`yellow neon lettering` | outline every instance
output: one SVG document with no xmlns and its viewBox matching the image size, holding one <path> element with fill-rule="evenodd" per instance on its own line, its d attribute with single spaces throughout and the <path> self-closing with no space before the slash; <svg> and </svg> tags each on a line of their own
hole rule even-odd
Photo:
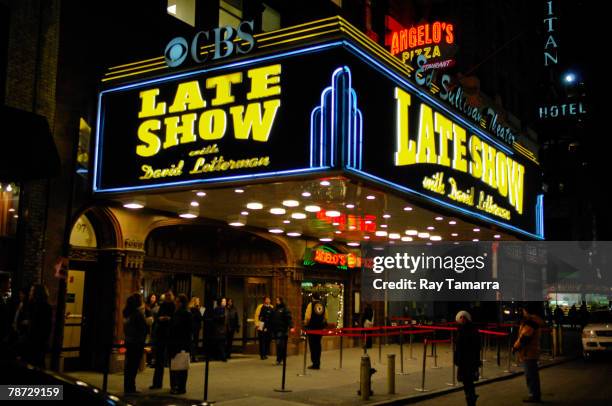
<svg viewBox="0 0 612 406">
<path fill-rule="evenodd" d="M 188 110 L 200 109 L 206 107 L 206 103 L 201 94 L 199 83 L 198 81 L 192 81 L 188 82 L 180 83 L 177 88 L 173 104 L 169 108 L 170 113 L 182 112 Z"/>
<path fill-rule="evenodd" d="M 280 80 L 281 64 L 277 64 L 249 70 L 247 74 L 251 81 L 251 86 L 250 91 L 247 95 L 247 99 L 250 100 L 262 98 L 281 94 Z"/>
<path fill-rule="evenodd" d="M 467 172 L 467 162 L 465 158 L 466 152 L 466 133 L 465 129 L 455 124 L 453 124 L 454 143 L 453 160 L 452 164 L 454 169 L 458 170 L 462 172 Z"/>
<path fill-rule="evenodd" d="M 495 165 L 495 161 L 496 149 L 484 142 L 482 142 L 482 165 L 483 167 L 481 180 L 496 189 Z"/>
<path fill-rule="evenodd" d="M 452 140 L 453 137 L 452 132 L 452 123 L 449 119 L 437 112 L 434 114 L 435 128 L 439 135 L 439 150 L 438 163 L 444 166 L 449 167 L 451 163 L 449 157 L 448 144 L 448 140 Z"/>
<path fill-rule="evenodd" d="M 138 139 L 146 144 L 137 145 L 136 150 L 137 155 L 144 157 L 149 157 L 158 153 L 161 148 L 161 140 L 153 131 L 161 129 L 161 120 L 147 120 L 140 124 L 138 131 Z"/>
<path fill-rule="evenodd" d="M 139 118 L 143 118 L 157 116 L 162 115 L 166 113 L 166 103 L 164 102 L 156 103 L 156 98 L 159 94 L 159 89 L 155 88 L 155 89 L 146 90 L 139 93 L 139 96 L 141 100 L 141 109 L 138 115 Z"/>
<path fill-rule="evenodd" d="M 218 109 L 212 109 L 204 112 L 201 116 L 199 122 L 199 137 L 204 140 L 208 141 L 221 139 L 225 135 L 227 124 L 227 119 L 225 111 Z"/>
<path fill-rule="evenodd" d="M 507 178 L 508 186 L 508 198 L 511 205 L 515 207 L 518 213 L 522 215 L 523 199 L 524 166 L 520 164 L 508 157 L 507 156 L 506 161 L 508 180 Z"/>
<path fill-rule="evenodd" d="M 252 140 L 263 142 L 268 140 L 275 117 L 277 111 L 280 106 L 280 99 L 276 99 L 263 102 L 263 107 L 264 111 L 263 116 L 261 111 L 262 103 L 259 102 L 247 104 L 246 113 L 244 106 L 235 106 L 230 108 L 230 113 L 232 116 L 234 128 L 235 138 L 244 140 L 248 139 L 252 131 Z"/>
<path fill-rule="evenodd" d="M 213 77 L 206 80 L 206 89 L 215 89 L 215 98 L 213 98 L 211 102 L 212 106 L 218 106 L 234 102 L 235 98 L 232 94 L 231 86 L 234 84 L 238 84 L 242 82 L 242 72 L 237 72 L 231 74 Z"/>
<path fill-rule="evenodd" d="M 482 144 L 481 140 L 477 136 L 471 135 L 469 142 L 470 154 L 472 158 L 471 162 L 469 164 L 469 172 L 473 177 L 477 178 L 481 178 L 482 174 L 482 160 L 481 156 Z"/>
<path fill-rule="evenodd" d="M 397 150 L 395 153 L 395 165 L 398 166 L 408 165 L 416 163 L 416 146 L 414 140 L 409 140 L 409 107 L 411 103 L 411 95 L 397 87 L 395 89 L 396 109 L 396 122 Z"/>
<path fill-rule="evenodd" d="M 188 114 L 185 114 L 179 117 L 169 117 L 164 119 L 164 123 L 166 127 L 166 135 L 163 147 L 165 149 L 178 145 L 179 145 L 179 133 L 181 136 L 180 143 L 182 144 L 196 141 L 196 136 L 194 132 L 194 124 L 197 117 L 197 113 L 192 113 Z M 180 124 L 181 120 L 183 124 Z"/>
<path fill-rule="evenodd" d="M 506 155 L 498 151 L 495 158 L 496 162 L 496 172 L 497 186 L 499 193 L 502 197 L 506 197 L 508 193 L 508 189 L 506 167 L 507 158 Z"/>
<path fill-rule="evenodd" d="M 418 138 L 417 145 L 418 143 L 417 162 L 422 163 L 436 163 L 438 159 L 436 152 L 433 119 L 432 109 L 428 106 L 424 104 L 421 104 L 419 123 Z"/>
</svg>

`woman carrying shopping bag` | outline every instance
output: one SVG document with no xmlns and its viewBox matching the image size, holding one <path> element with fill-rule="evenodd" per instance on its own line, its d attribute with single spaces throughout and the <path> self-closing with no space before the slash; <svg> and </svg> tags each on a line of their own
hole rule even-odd
<svg viewBox="0 0 612 406">
<path fill-rule="evenodd" d="M 186 385 L 188 373 L 190 357 L 190 349 L 192 341 L 192 316 L 188 309 L 188 297 L 184 294 L 179 294 L 175 302 L 176 310 L 172 318 L 170 333 L 170 343 L 169 347 L 170 363 L 170 381 L 172 394 L 182 394 L 186 393 Z"/>
</svg>

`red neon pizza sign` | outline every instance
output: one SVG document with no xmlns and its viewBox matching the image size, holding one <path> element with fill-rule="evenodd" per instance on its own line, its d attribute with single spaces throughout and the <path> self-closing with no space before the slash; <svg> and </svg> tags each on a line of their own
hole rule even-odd
<svg viewBox="0 0 612 406">
<path fill-rule="evenodd" d="M 343 214 L 337 217 L 328 217 L 324 209 L 316 213 L 316 218 L 330 224 L 337 223 L 337 229 L 341 231 L 351 231 L 374 232 L 376 231 L 376 216 L 372 215 L 349 215 Z"/>
<path fill-rule="evenodd" d="M 346 254 L 329 252 L 322 249 L 316 249 L 314 252 L 314 262 L 330 265 L 339 266 L 339 267 L 344 266 L 350 268 L 356 268 L 361 267 L 362 261 L 361 257 L 358 256 L 351 253 Z"/>
<path fill-rule="evenodd" d="M 454 26 L 452 23 L 436 21 L 436 22 L 417 25 L 409 28 L 401 29 L 392 31 L 390 36 L 391 54 L 396 55 L 404 51 L 431 45 L 447 44 L 449 45 L 454 44 L 455 40 Z"/>
</svg>

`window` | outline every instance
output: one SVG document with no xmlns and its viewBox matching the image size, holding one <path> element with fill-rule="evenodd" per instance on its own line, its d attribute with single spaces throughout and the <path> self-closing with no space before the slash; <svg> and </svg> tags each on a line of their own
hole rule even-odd
<svg viewBox="0 0 612 406">
<path fill-rule="evenodd" d="M 219 26 L 228 26 L 237 27 L 241 23 L 243 15 L 243 7 L 242 0 L 220 0 L 219 21 Z"/>
<path fill-rule="evenodd" d="M 167 7 L 167 12 L 171 15 L 188 24 L 195 27 L 195 4 L 196 0 L 168 0 Z"/>
<path fill-rule="evenodd" d="M 281 28 L 281 22 L 280 13 L 276 10 L 264 3 L 264 9 L 262 17 L 262 31 L 266 32 L 267 31 L 272 31 L 277 30 Z"/>
<path fill-rule="evenodd" d="M 16 232 L 18 220 L 19 204 L 19 186 L 13 183 L 0 183 L 0 237 L 14 236 Z"/>
</svg>

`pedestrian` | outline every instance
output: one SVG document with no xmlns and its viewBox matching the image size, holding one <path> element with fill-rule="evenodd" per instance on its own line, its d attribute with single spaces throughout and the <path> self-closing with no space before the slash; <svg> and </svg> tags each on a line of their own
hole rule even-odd
<svg viewBox="0 0 612 406">
<path fill-rule="evenodd" d="M 467 406 L 475 406 L 478 396 L 475 392 L 475 387 L 474 383 L 479 377 L 478 369 L 481 363 L 480 358 L 481 341 L 476 327 L 472 322 L 472 316 L 466 311 L 459 311 L 455 319 L 458 324 L 453 357 L 453 361 L 457 368 L 457 381 L 462 382 L 466 400 Z"/>
<path fill-rule="evenodd" d="M 572 329 L 575 329 L 578 324 L 578 311 L 575 304 L 573 304 L 570 309 L 569 312 L 568 317 L 569 315 L 570 324 Z"/>
<path fill-rule="evenodd" d="M 24 355 L 27 329 L 26 316 L 27 318 L 27 307 L 29 292 L 29 288 L 23 288 L 19 290 L 17 303 L 14 305 L 14 309 L 12 317 L 12 327 L 10 331 L 11 336 L 9 342 L 12 344 L 15 354 L 20 357 Z"/>
<path fill-rule="evenodd" d="M 308 304 L 305 312 L 304 325 L 307 330 L 320 330 L 326 328 L 327 324 L 327 310 L 325 305 L 318 294 L 313 294 L 312 298 L 312 302 Z M 308 334 L 308 343 L 310 347 L 311 357 L 312 364 L 307 368 L 316 370 L 320 369 L 321 347 L 322 335 L 318 334 Z"/>
<path fill-rule="evenodd" d="M 147 334 L 147 328 L 142 297 L 139 293 L 134 293 L 127 298 L 125 309 L 123 309 L 123 325 L 125 341 L 124 384 L 124 393 L 128 394 L 133 393 L 137 393 L 135 381 L 139 366 L 143 356 L 145 342 Z"/>
<path fill-rule="evenodd" d="M 360 325 L 364 328 L 370 328 L 374 326 L 374 312 L 372 307 L 370 303 L 366 303 L 364 310 L 361 316 Z M 365 348 L 372 348 L 372 339 L 371 335 L 367 332 L 365 332 L 366 339 Z"/>
<path fill-rule="evenodd" d="M 148 342 L 152 342 L 155 334 L 154 330 L 156 326 L 155 322 L 159 309 L 159 305 L 157 299 L 157 295 L 154 293 L 150 293 L 147 298 L 145 304 L 145 318 L 147 323 L 148 333 Z M 153 366 L 154 362 L 153 351 L 149 348 L 145 347 L 146 361 L 147 366 Z"/>
<path fill-rule="evenodd" d="M 191 361 L 194 362 L 196 361 L 196 356 L 199 351 L 200 332 L 202 328 L 203 320 L 203 316 L 201 312 L 200 298 L 193 296 L 189 304 L 189 310 L 191 314 L 192 318 L 192 334 L 191 357 Z"/>
<path fill-rule="evenodd" d="M 270 320 L 273 309 L 270 297 L 266 296 L 262 304 L 259 305 L 256 309 L 254 319 L 256 323 L 256 328 L 258 337 L 260 358 L 262 360 L 266 360 L 270 350 L 270 345 L 271 335 L 269 330 L 270 328 Z"/>
<path fill-rule="evenodd" d="M 293 326 L 292 318 L 290 310 L 286 306 L 283 299 L 280 297 L 276 297 L 276 305 L 271 316 L 270 323 L 271 332 L 275 340 L 276 348 L 276 364 L 280 365 L 286 357 L 287 346 L 288 342 L 288 335 Z"/>
<path fill-rule="evenodd" d="M 225 297 L 218 300 L 217 307 L 215 307 L 213 311 L 214 335 L 214 352 L 215 358 L 224 362 L 227 362 L 226 349 L 226 342 L 228 327 L 226 309 L 227 301 Z"/>
<path fill-rule="evenodd" d="M 564 313 L 560 305 L 557 305 L 554 311 L 554 314 L 555 322 L 558 327 L 562 326 L 564 317 Z"/>
<path fill-rule="evenodd" d="M 31 287 L 29 294 L 29 299 L 27 307 L 26 318 L 23 323 L 26 327 L 25 352 L 26 356 L 26 361 L 33 365 L 43 368 L 45 368 L 45 355 L 47 351 L 52 325 L 52 309 L 48 301 L 48 292 L 45 286 L 40 284 L 36 284 Z"/>
<path fill-rule="evenodd" d="M 519 359 L 523 364 L 527 385 L 529 392 L 529 397 L 522 400 L 526 403 L 541 403 L 541 398 L 540 381 L 538 367 L 538 363 L 540 352 L 540 343 L 541 329 L 544 323 L 542 319 L 537 315 L 538 311 L 538 303 L 534 302 L 522 307 L 522 314 L 523 318 L 520 324 L 518 337 L 513 347 L 513 353 L 518 351 Z"/>
<path fill-rule="evenodd" d="M 240 322 L 238 313 L 231 298 L 227 298 L 226 313 L 227 322 L 226 345 L 226 349 L 225 354 L 227 359 L 231 358 L 231 354 L 233 342 L 234 334 L 239 331 L 240 327 Z"/>
<path fill-rule="evenodd" d="M 154 350 L 155 364 L 155 369 L 153 377 L 153 382 L 149 389 L 158 389 L 162 388 L 164 369 L 168 361 L 168 344 L 172 317 L 175 311 L 174 295 L 170 289 L 163 296 L 163 301 L 160 305 L 155 322 Z"/>
<path fill-rule="evenodd" d="M 170 328 L 169 342 L 168 347 L 169 357 L 171 361 L 170 378 L 171 394 L 182 394 L 186 393 L 186 386 L 188 374 L 190 352 L 192 341 L 192 315 L 188 308 L 188 297 L 184 294 L 179 294 L 176 299 L 175 304 L 176 309 L 172 317 Z"/>
<path fill-rule="evenodd" d="M 588 324 L 589 320 L 589 312 L 585 301 L 582 301 L 582 303 L 579 310 L 579 315 L 581 329 L 582 327 L 583 329 L 585 325 Z"/>
</svg>

